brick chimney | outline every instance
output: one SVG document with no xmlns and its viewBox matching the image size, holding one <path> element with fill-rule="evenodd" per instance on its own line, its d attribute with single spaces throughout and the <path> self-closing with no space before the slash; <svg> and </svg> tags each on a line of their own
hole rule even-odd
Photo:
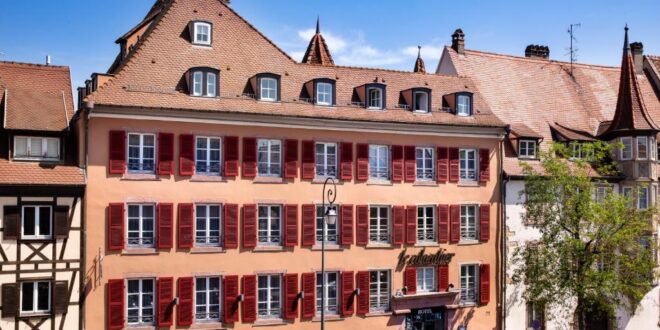
<svg viewBox="0 0 660 330">
<path fill-rule="evenodd" d="M 635 69 L 635 73 L 638 74 L 642 74 L 643 72 L 643 44 L 640 42 L 634 42 L 630 44 L 630 47 L 633 58 L 633 61 Z"/>
<path fill-rule="evenodd" d="M 452 44 L 451 48 L 455 50 L 456 52 L 460 54 L 464 54 L 465 52 L 465 40 L 464 38 L 465 36 L 462 30 L 462 29 L 459 28 L 455 30 L 455 31 L 452 35 Z"/>
<path fill-rule="evenodd" d="M 549 59 L 549 55 L 550 51 L 548 46 L 536 45 L 531 44 L 526 47 L 525 52 L 525 57 L 532 58 L 534 58 Z"/>
</svg>

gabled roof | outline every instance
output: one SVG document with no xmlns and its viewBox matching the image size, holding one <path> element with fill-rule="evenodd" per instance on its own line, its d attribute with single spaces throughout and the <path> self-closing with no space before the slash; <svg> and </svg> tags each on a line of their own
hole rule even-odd
<svg viewBox="0 0 660 330">
<path fill-rule="evenodd" d="M 5 159 L 0 159 L 0 185 L 69 185 L 81 186 L 85 185 L 84 171 L 80 168 L 74 165 L 58 164 L 47 164 L 35 162 L 25 162 L 9 161 Z"/>
<path fill-rule="evenodd" d="M 559 141 L 563 142 L 570 141 L 587 141 L 591 142 L 596 140 L 593 135 L 587 132 L 582 131 L 574 129 L 558 123 L 553 123 L 555 124 L 550 124 L 550 127 L 555 136 L 555 141 Z"/>
<path fill-rule="evenodd" d="M 312 38 L 304 55 L 301 63 L 327 66 L 334 66 L 334 62 L 331 55 L 328 47 L 325 40 L 320 32 L 320 21 L 321 20 L 317 19 L 316 29 L 316 33 Z"/>
</svg>

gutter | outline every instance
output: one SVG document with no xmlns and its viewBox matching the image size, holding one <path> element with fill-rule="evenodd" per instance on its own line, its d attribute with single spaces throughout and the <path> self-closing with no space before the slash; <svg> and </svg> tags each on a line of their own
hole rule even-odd
<svg viewBox="0 0 660 330">
<path fill-rule="evenodd" d="M 506 269 L 507 261 L 506 228 L 506 187 L 509 181 L 506 173 L 503 167 L 503 163 L 506 139 L 502 139 L 500 142 L 500 151 L 498 159 L 501 176 L 502 179 L 500 197 L 501 195 L 500 206 L 500 217 L 501 221 L 498 227 L 500 240 L 500 255 L 498 268 L 499 274 L 499 289 L 501 289 L 499 303 L 499 325 L 498 329 L 505 330 L 506 326 Z M 505 129 L 507 136 L 511 133 L 510 124 Z"/>
</svg>

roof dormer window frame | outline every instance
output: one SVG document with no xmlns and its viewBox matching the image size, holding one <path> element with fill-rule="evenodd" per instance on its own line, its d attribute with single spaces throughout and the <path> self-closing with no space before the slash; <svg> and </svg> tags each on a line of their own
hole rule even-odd
<svg viewBox="0 0 660 330">
<path fill-rule="evenodd" d="M 386 107 L 386 92 L 385 85 L 381 84 L 366 84 L 365 87 L 365 107 L 369 110 L 384 110 Z"/>
<path fill-rule="evenodd" d="M 314 80 L 313 85 L 313 97 L 315 105 L 324 106 L 336 106 L 336 81 L 332 79 L 326 78 L 319 78 Z M 320 95 L 324 96 L 321 101 Z"/>
<path fill-rule="evenodd" d="M 432 90 L 428 88 L 412 88 L 412 101 L 411 108 L 413 112 L 418 113 L 430 113 L 432 110 Z M 417 102 L 421 102 L 425 103 L 423 107 Z M 423 96 L 424 94 L 423 98 L 418 99 L 418 95 Z"/>
<path fill-rule="evenodd" d="M 473 94 L 469 92 L 457 92 L 456 95 L 456 107 L 455 112 L 457 116 L 469 117 L 473 115 Z M 461 102 L 467 102 L 467 104 Z"/>
<path fill-rule="evenodd" d="M 197 67 L 189 69 L 186 75 L 188 86 L 189 95 L 193 97 L 208 98 L 216 98 L 219 96 L 220 86 L 220 71 L 209 67 Z"/>
<path fill-rule="evenodd" d="M 525 159 L 537 159 L 538 157 L 539 142 L 538 139 L 526 138 L 522 138 L 518 140 L 518 158 Z"/>
<path fill-rule="evenodd" d="M 201 21 L 193 21 L 190 23 L 190 27 L 191 41 L 193 45 L 204 46 L 211 46 L 213 37 L 213 24 L 209 22 L 199 20 Z M 202 29 L 206 29 L 206 33 L 200 33 Z M 201 39 L 203 38 L 197 39 L 201 36 L 205 36 L 206 40 Z"/>
<path fill-rule="evenodd" d="M 54 162 L 61 161 L 62 157 L 61 146 L 62 140 L 58 137 L 31 136 L 19 135 L 14 136 L 12 155 L 14 160 L 39 161 L 52 161 Z M 22 141 L 26 142 L 24 148 L 19 147 L 19 144 L 23 144 Z M 55 156 L 48 156 L 54 152 L 58 154 Z"/>
<path fill-rule="evenodd" d="M 256 96 L 257 100 L 265 102 L 281 102 L 281 76 L 273 73 L 264 72 L 266 73 L 260 73 L 256 75 Z M 274 87 L 272 82 L 274 81 Z"/>
</svg>

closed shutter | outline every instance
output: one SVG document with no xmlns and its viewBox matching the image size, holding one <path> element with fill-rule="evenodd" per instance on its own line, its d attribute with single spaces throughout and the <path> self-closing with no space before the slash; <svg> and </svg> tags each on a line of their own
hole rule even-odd
<svg viewBox="0 0 660 330">
<path fill-rule="evenodd" d="M 193 222 L 194 214 L 193 216 L 194 206 L 192 203 L 182 203 L 178 205 L 178 247 L 182 249 L 192 248 L 193 246 L 194 235 L 193 232 Z"/>
<path fill-rule="evenodd" d="M 179 175 L 184 176 L 191 176 L 194 174 L 195 162 L 195 140 L 193 135 L 189 134 L 183 134 L 179 136 Z"/>
<path fill-rule="evenodd" d="M 448 149 L 449 159 L 449 182 L 458 182 L 460 177 L 459 172 L 460 167 L 459 158 L 459 149 L 457 148 L 450 148 Z"/>
<path fill-rule="evenodd" d="M 70 225 L 69 218 L 69 206 L 55 206 L 54 210 L 53 221 L 53 230 L 55 239 L 66 239 L 69 234 Z"/>
<path fill-rule="evenodd" d="M 126 131 L 109 131 L 109 174 L 124 174 L 126 170 Z"/>
<path fill-rule="evenodd" d="M 257 171 L 257 142 L 256 138 L 248 137 L 243 137 L 242 174 L 243 178 L 252 178 L 256 177 Z"/>
<path fill-rule="evenodd" d="M 285 158 L 284 177 L 287 178 L 292 179 L 297 177 L 298 161 L 298 140 L 294 140 L 286 139 L 285 142 Z"/>
<path fill-rule="evenodd" d="M 480 149 L 479 152 L 479 181 L 482 182 L 488 182 L 490 178 L 490 154 L 489 149 Z"/>
<path fill-rule="evenodd" d="M 234 204 L 226 204 L 224 208 L 224 248 L 231 249 L 238 248 L 238 205 Z"/>
<path fill-rule="evenodd" d="M 353 205 L 341 205 L 340 210 L 341 208 L 341 245 L 349 245 L 353 244 Z"/>
<path fill-rule="evenodd" d="M 362 246 L 367 246 L 369 239 L 369 206 L 365 205 L 356 205 L 356 217 L 357 215 L 356 224 L 356 244 Z"/>
<path fill-rule="evenodd" d="M 448 149 L 445 147 L 437 147 L 437 180 L 439 183 L 443 183 L 447 182 L 448 178 L 449 160 L 448 153 Z"/>
<path fill-rule="evenodd" d="M 111 203 L 108 208 L 108 250 L 115 251 L 124 249 L 124 203 Z"/>
<path fill-rule="evenodd" d="M 412 267 L 407 267 L 404 273 L 404 283 L 407 290 L 407 294 L 415 294 L 416 292 L 417 281 L 416 274 L 416 268 Z"/>
<path fill-rule="evenodd" d="M 174 157 L 174 134 L 170 133 L 159 133 L 158 140 L 158 175 L 170 175 L 174 174 L 174 167 L 173 163 Z"/>
<path fill-rule="evenodd" d="M 340 146 L 340 158 L 341 168 L 340 170 L 341 180 L 345 180 L 348 181 L 352 180 L 353 174 L 353 144 L 349 142 L 343 142 Z"/>
<path fill-rule="evenodd" d="M 460 231 L 460 221 L 461 205 L 451 205 L 450 208 L 450 243 L 459 243 L 461 234 Z"/>
<path fill-rule="evenodd" d="M 411 205 L 412 206 L 407 206 L 406 211 L 406 244 L 410 244 L 412 245 L 416 244 L 417 240 L 417 206 Z"/>
<path fill-rule="evenodd" d="M 163 327 L 170 327 L 173 323 L 173 316 L 172 318 L 174 293 L 173 283 L 174 281 L 172 277 L 167 277 L 165 278 L 158 278 L 158 287 L 157 298 L 158 304 L 157 308 L 158 318 L 158 326 Z"/>
<path fill-rule="evenodd" d="M 296 246 L 298 243 L 298 206 L 294 204 L 292 205 L 285 205 L 284 210 L 285 215 L 284 230 L 285 237 L 284 242 L 284 246 L 291 247 Z"/>
<path fill-rule="evenodd" d="M 252 248 L 256 247 L 257 235 L 257 222 L 256 218 L 257 206 L 254 204 L 247 204 L 243 206 L 243 220 L 242 218 L 243 226 L 242 230 L 243 240 L 243 248 Z"/>
<path fill-rule="evenodd" d="M 348 316 L 353 315 L 354 311 L 354 271 L 345 271 L 341 273 L 341 289 L 342 295 L 341 308 L 341 312 L 342 316 Z"/>
<path fill-rule="evenodd" d="M 18 284 L 14 283 L 3 283 L 2 286 L 2 317 L 5 318 L 10 317 L 14 317 L 18 314 L 19 300 Z"/>
<path fill-rule="evenodd" d="M 107 286 L 107 326 L 108 330 L 123 330 L 125 321 L 124 314 L 125 307 L 124 304 L 125 299 L 124 288 L 124 279 L 116 279 L 114 280 L 109 280 Z"/>
<path fill-rule="evenodd" d="M 18 206 L 8 206 L 3 207 L 3 240 L 14 240 L 18 239 L 19 234 L 20 230 L 20 210 Z"/>
<path fill-rule="evenodd" d="M 362 181 L 368 180 L 369 176 L 369 144 L 357 144 L 357 172 L 356 179 Z"/>
<path fill-rule="evenodd" d="M 238 276 L 234 275 L 228 276 L 223 276 L 223 283 L 224 299 L 223 303 L 224 313 L 224 323 L 233 323 L 238 321 L 238 306 L 239 284 Z"/>
<path fill-rule="evenodd" d="M 224 163 L 223 176 L 228 177 L 236 177 L 238 174 L 238 160 L 239 156 L 238 137 L 234 136 L 226 136 L 223 140 L 224 151 L 223 153 Z"/>
<path fill-rule="evenodd" d="M 316 206 L 312 204 L 307 204 L 302 206 L 302 246 L 306 247 L 310 247 L 315 244 L 316 216 L 315 214 L 316 210 Z"/>
<path fill-rule="evenodd" d="M 67 313 L 69 305 L 69 285 L 67 281 L 55 281 L 53 291 L 53 296 L 54 306 L 53 310 L 55 314 L 62 314 Z"/>
<path fill-rule="evenodd" d="M 408 182 L 414 182 L 416 179 L 416 169 L 415 150 L 415 146 L 405 146 L 404 151 L 405 181 Z"/>
<path fill-rule="evenodd" d="M 448 265 L 438 265 L 438 291 L 441 292 L 445 292 L 448 290 L 449 286 L 449 269 Z"/>
<path fill-rule="evenodd" d="M 177 308 L 177 326 L 187 326 L 191 325 L 193 321 L 194 293 L 194 279 L 191 277 L 182 277 L 177 279 L 177 284 L 178 290 L 177 294 L 179 301 Z"/>
<path fill-rule="evenodd" d="M 284 275 L 284 293 L 285 291 L 283 317 L 290 320 L 296 318 L 298 313 L 298 274 L 293 273 Z"/>
<path fill-rule="evenodd" d="M 315 175 L 315 145 L 314 141 L 302 141 L 302 170 L 301 168 L 302 174 L 302 179 L 314 179 Z"/>
<path fill-rule="evenodd" d="M 406 214 L 404 206 L 393 206 L 393 244 L 404 244 L 405 240 L 405 222 Z"/>
<path fill-rule="evenodd" d="M 311 318 L 315 316 L 316 312 L 315 302 L 316 282 L 316 273 L 303 273 L 301 277 L 302 279 L 302 291 L 304 295 L 302 302 L 302 318 Z"/>
<path fill-rule="evenodd" d="M 256 308 L 256 275 L 244 275 L 242 278 L 243 293 L 244 299 L 242 303 L 242 319 L 243 323 L 250 323 L 255 321 L 257 317 Z"/>
<path fill-rule="evenodd" d="M 485 305 L 489 303 L 490 295 L 490 269 L 489 264 L 482 264 L 479 268 L 479 278 L 480 286 L 479 290 L 480 304 Z"/>
<path fill-rule="evenodd" d="M 173 247 L 173 225 L 174 220 L 173 209 L 173 203 L 159 203 L 157 213 L 158 221 L 157 219 L 158 227 L 158 245 L 159 249 L 169 249 Z"/>
<path fill-rule="evenodd" d="M 392 181 L 399 182 L 403 180 L 404 164 L 404 157 L 403 146 L 399 145 L 394 145 L 390 148 L 392 148 Z"/>
<path fill-rule="evenodd" d="M 370 272 L 366 271 L 358 271 L 356 277 L 357 287 L 359 290 L 359 294 L 357 297 L 357 315 L 365 315 L 369 313 L 370 307 Z"/>
<path fill-rule="evenodd" d="M 490 237 L 490 204 L 481 204 L 480 207 L 479 221 L 480 225 L 479 231 L 480 237 L 480 241 L 487 242 Z"/>
<path fill-rule="evenodd" d="M 448 243 L 449 239 L 449 205 L 438 205 L 438 243 Z"/>
</svg>

